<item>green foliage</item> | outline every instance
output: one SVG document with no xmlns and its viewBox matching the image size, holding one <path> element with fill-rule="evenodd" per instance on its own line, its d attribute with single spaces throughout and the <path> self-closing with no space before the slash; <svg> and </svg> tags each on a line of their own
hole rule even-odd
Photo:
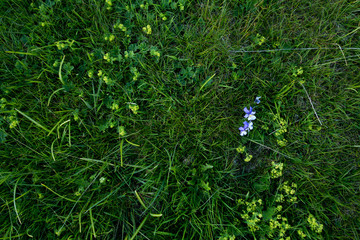
<svg viewBox="0 0 360 240">
<path fill-rule="evenodd" d="M 98 0 L 70 0 L 22 1 L 5 0 L 0 2 L 0 158 L 0 234 L 5 239 L 217 239 L 359 239 L 359 155 L 360 117 L 358 35 L 359 16 L 356 3 L 343 0 L 329 1 L 294 1 L 250 0 L 208 1 L 180 0 L 142 1 Z M 244 122 L 244 107 L 256 106 L 254 129 L 245 136 L 240 136 L 238 129 Z M 253 99 L 261 95 L 261 103 L 257 105 Z"/>
</svg>

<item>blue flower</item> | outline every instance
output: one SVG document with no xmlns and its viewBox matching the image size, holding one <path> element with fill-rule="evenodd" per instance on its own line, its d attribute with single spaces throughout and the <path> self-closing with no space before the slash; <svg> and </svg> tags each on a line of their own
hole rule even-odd
<svg viewBox="0 0 360 240">
<path fill-rule="evenodd" d="M 243 121 L 244 127 L 239 127 L 241 137 L 242 136 L 243 136 L 247 134 L 248 126 L 249 128 L 249 124 L 246 120 L 244 123 Z M 251 125 L 252 127 L 252 124 Z"/>
<path fill-rule="evenodd" d="M 257 104 L 261 103 L 260 102 L 260 100 L 258 100 L 262 97 L 260 96 L 256 97 L 256 98 L 254 102 Z"/>
<path fill-rule="evenodd" d="M 250 105 L 250 110 L 248 110 L 246 106 L 244 109 L 244 112 L 247 114 L 243 117 L 246 118 L 250 121 L 254 120 L 256 119 L 255 114 L 257 112 L 253 111 L 253 109 Z"/>
</svg>

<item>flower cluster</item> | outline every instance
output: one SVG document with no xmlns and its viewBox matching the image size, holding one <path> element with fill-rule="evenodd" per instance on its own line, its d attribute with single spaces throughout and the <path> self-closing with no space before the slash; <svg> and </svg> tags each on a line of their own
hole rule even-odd
<svg viewBox="0 0 360 240">
<path fill-rule="evenodd" d="M 249 162 L 253 157 L 252 155 L 248 154 L 246 154 L 246 158 L 244 160 L 245 162 Z"/>
<path fill-rule="evenodd" d="M 245 121 L 243 122 L 244 126 L 239 128 L 240 132 L 241 137 L 242 136 L 246 135 L 249 131 L 253 129 L 253 123 L 252 121 L 256 119 L 255 114 L 256 113 L 251 106 L 249 110 L 246 106 L 244 109 L 244 112 L 247 114 L 243 117 L 246 118 L 247 118 L 248 121 Z"/>
<path fill-rule="evenodd" d="M 128 105 L 130 110 L 135 114 L 137 114 L 139 109 L 139 106 L 135 103 L 129 103 L 129 105 Z"/>
<path fill-rule="evenodd" d="M 309 216 L 307 220 L 312 230 L 318 233 L 321 233 L 323 229 L 323 224 L 318 223 L 318 222 L 315 217 L 311 214 L 309 214 Z"/>
<path fill-rule="evenodd" d="M 11 115 L 6 118 L 5 116 L 5 119 L 7 119 L 9 123 L 9 127 L 11 128 L 15 128 L 19 123 L 19 122 L 16 117 L 16 115 Z"/>
<path fill-rule="evenodd" d="M 156 49 L 151 49 L 150 51 L 150 55 L 158 57 L 160 57 L 161 53 L 160 55 L 160 51 L 159 53 Z"/>
<path fill-rule="evenodd" d="M 115 25 L 113 26 L 115 30 L 117 28 L 124 32 L 128 31 L 127 30 L 127 29 L 124 25 L 120 23 L 115 23 L 117 24 L 113 24 Z"/>
<path fill-rule="evenodd" d="M 270 229 L 269 234 L 268 232 L 269 237 L 273 238 L 273 233 L 277 232 L 279 237 L 280 237 L 279 240 L 281 239 L 284 240 L 285 235 L 287 230 L 288 230 L 292 227 L 290 226 L 292 225 L 288 224 L 288 221 L 286 217 L 282 217 L 279 213 L 276 217 L 276 219 L 270 219 L 269 225 Z M 290 240 L 290 237 L 286 237 L 285 240 Z"/>
<path fill-rule="evenodd" d="M 141 29 L 147 34 L 150 35 L 152 32 L 151 26 L 149 25 L 146 26 Z"/>
<path fill-rule="evenodd" d="M 282 176 L 283 172 L 283 168 L 284 164 L 282 163 L 275 163 L 273 160 L 272 163 L 272 169 L 270 173 L 271 174 L 271 178 L 278 178 Z"/>
<path fill-rule="evenodd" d="M 260 46 L 261 45 L 265 42 L 266 38 L 265 37 L 260 35 L 261 34 L 257 34 L 254 40 L 255 40 L 255 44 Z"/>
<path fill-rule="evenodd" d="M 125 127 L 123 126 L 119 126 L 118 128 L 118 132 L 121 137 L 124 137 L 126 134 Z"/>
<path fill-rule="evenodd" d="M 243 205 L 246 209 L 247 210 L 242 210 L 241 218 L 245 221 L 248 227 L 251 232 L 254 232 L 260 229 L 259 225 L 263 217 L 261 209 L 262 209 L 262 199 L 255 200 L 254 198 L 251 202 L 246 201 L 242 199 L 238 199 L 238 205 Z"/>
<path fill-rule="evenodd" d="M 253 129 L 253 125 L 252 121 L 256 119 L 255 113 L 256 113 L 252 107 L 250 105 L 250 109 L 249 109 L 246 107 L 243 109 L 246 114 L 245 113 L 244 119 L 245 117 L 248 121 L 243 122 L 244 126 L 239 128 L 240 132 L 241 137 L 242 136 L 246 135 L 249 131 Z M 254 102 L 257 104 L 261 103 L 260 102 L 260 96 L 257 96 Z"/>
<path fill-rule="evenodd" d="M 115 80 L 112 79 L 105 75 L 102 70 L 99 70 L 97 74 L 98 77 L 102 80 L 108 85 L 113 85 L 115 84 Z M 94 76 L 94 72 L 93 70 L 89 70 L 88 73 L 89 78 L 95 77 Z"/>
<path fill-rule="evenodd" d="M 110 10 L 113 8 L 111 8 L 112 6 L 112 1 L 111 0 L 107 0 L 105 1 L 106 5 L 107 8 L 105 9 Z"/>
<path fill-rule="evenodd" d="M 107 41 L 111 42 L 115 39 L 115 35 L 111 34 L 110 35 L 106 35 L 104 36 L 104 40 Z"/>
<path fill-rule="evenodd" d="M 306 237 L 307 236 L 303 231 L 299 229 L 298 231 L 297 229 L 297 232 L 302 239 Z"/>
<path fill-rule="evenodd" d="M 283 202 L 294 203 L 297 201 L 297 197 L 295 195 L 297 187 L 297 185 L 296 183 L 292 183 L 290 186 L 287 181 L 282 184 L 281 185 L 279 189 L 279 194 L 277 194 L 275 198 L 275 202 Z"/>
<path fill-rule="evenodd" d="M 235 240 L 236 236 L 235 238 L 235 235 L 230 235 L 226 234 L 225 236 L 221 236 L 218 240 Z"/>
</svg>

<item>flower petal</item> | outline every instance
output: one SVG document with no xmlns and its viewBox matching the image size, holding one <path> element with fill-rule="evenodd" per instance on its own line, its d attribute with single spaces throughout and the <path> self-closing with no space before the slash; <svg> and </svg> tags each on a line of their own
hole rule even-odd
<svg viewBox="0 0 360 240">
<path fill-rule="evenodd" d="M 248 120 L 251 121 L 256 119 L 255 115 L 249 115 Z"/>
</svg>

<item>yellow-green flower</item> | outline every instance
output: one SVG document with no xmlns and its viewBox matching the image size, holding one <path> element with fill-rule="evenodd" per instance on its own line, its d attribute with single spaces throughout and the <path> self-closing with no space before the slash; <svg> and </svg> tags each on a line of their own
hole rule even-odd
<svg viewBox="0 0 360 240">
<path fill-rule="evenodd" d="M 150 35 L 152 32 L 151 26 L 150 25 L 146 25 L 148 26 L 142 28 L 142 29 L 146 34 Z"/>
<path fill-rule="evenodd" d="M 240 147 L 236 148 L 236 151 L 239 153 L 243 153 L 245 150 L 245 146 L 239 146 Z"/>
<path fill-rule="evenodd" d="M 117 103 L 113 102 L 111 106 L 111 109 L 114 110 L 118 110 L 119 109 L 119 105 Z"/>
<path fill-rule="evenodd" d="M 7 119 L 9 119 L 10 123 L 9 127 L 11 128 L 15 128 L 19 123 L 19 121 L 15 119 L 17 118 L 15 116 L 11 116 Z"/>
<path fill-rule="evenodd" d="M 119 126 L 118 131 L 119 135 L 122 137 L 126 135 L 125 127 L 123 126 Z"/>
<path fill-rule="evenodd" d="M 323 224 L 319 224 L 315 218 L 312 214 L 309 214 L 309 216 L 307 220 L 309 224 L 311 229 L 316 232 L 319 233 L 321 233 L 323 229 Z"/>
<path fill-rule="evenodd" d="M 117 24 L 116 25 L 115 23 L 114 28 L 119 28 L 120 30 L 125 32 L 127 29 L 123 24 L 119 23 Z"/>
<path fill-rule="evenodd" d="M 246 154 L 246 157 L 244 161 L 247 162 L 248 162 L 254 157 L 252 155 L 248 154 Z"/>
<path fill-rule="evenodd" d="M 281 176 L 282 176 L 283 167 L 283 163 L 276 163 L 272 161 L 272 169 L 270 173 L 271 174 L 271 178 L 277 178 Z"/>
<path fill-rule="evenodd" d="M 154 49 L 153 48 L 150 52 L 151 55 L 153 56 L 160 57 L 160 52 L 159 52 Z"/>
<path fill-rule="evenodd" d="M 139 113 L 137 111 L 139 110 L 139 106 L 136 104 L 130 104 L 129 107 L 134 114 L 135 114 Z"/>
<path fill-rule="evenodd" d="M 88 73 L 88 77 L 91 78 L 93 77 L 94 71 L 93 70 L 89 70 Z"/>
<path fill-rule="evenodd" d="M 110 57 L 110 53 L 106 53 L 103 58 L 105 58 L 103 59 L 109 62 L 111 61 Z"/>
<path fill-rule="evenodd" d="M 305 238 L 307 235 L 305 233 L 304 234 L 302 230 L 298 230 L 297 232 L 301 238 Z"/>
</svg>

